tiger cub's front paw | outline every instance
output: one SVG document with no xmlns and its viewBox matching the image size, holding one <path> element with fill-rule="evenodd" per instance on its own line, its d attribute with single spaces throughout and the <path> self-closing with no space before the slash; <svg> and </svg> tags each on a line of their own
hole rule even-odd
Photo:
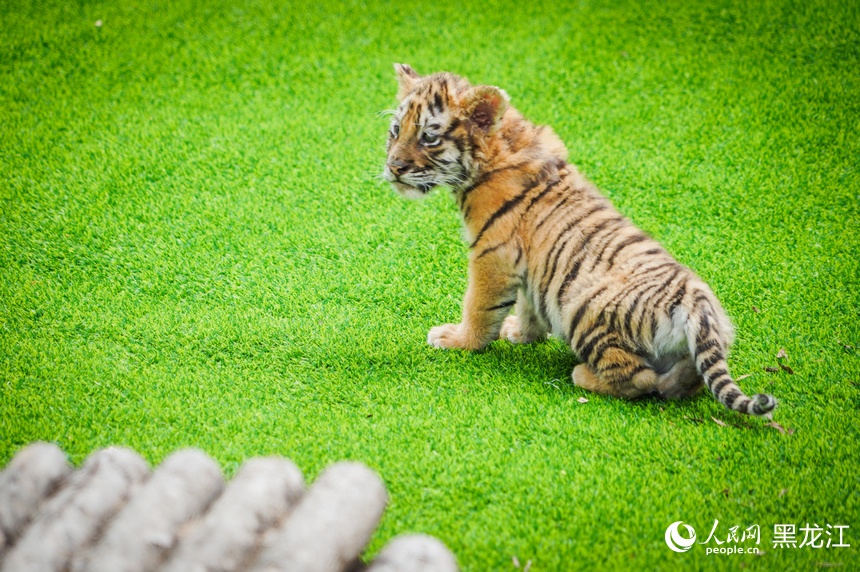
<svg viewBox="0 0 860 572">
<path fill-rule="evenodd" d="M 460 348 L 464 347 L 459 331 L 460 329 L 459 324 L 446 324 L 432 328 L 429 332 L 427 340 L 428 344 L 434 347 L 442 349 L 447 349 Z"/>
</svg>

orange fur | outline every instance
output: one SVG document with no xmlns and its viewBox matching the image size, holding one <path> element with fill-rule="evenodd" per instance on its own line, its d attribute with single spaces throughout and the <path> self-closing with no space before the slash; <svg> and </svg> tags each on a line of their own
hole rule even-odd
<svg viewBox="0 0 860 572">
<path fill-rule="evenodd" d="M 510 106 L 506 92 L 491 86 L 472 86 L 463 78 L 447 73 L 421 77 L 411 67 L 397 64 L 400 105 L 392 121 L 384 176 L 402 195 L 421 196 L 440 185 L 451 187 L 461 212 L 469 247 L 469 279 L 460 322 L 431 328 L 427 342 L 436 347 L 479 350 L 500 337 L 524 344 L 552 334 L 566 341 L 584 362 L 573 370 L 573 383 L 596 392 L 628 398 L 654 393 L 670 398 L 689 396 L 705 383 L 717 399 L 733 410 L 767 417 L 777 403 L 770 395 L 745 396 L 729 375 L 725 358 L 733 336 L 732 325 L 710 288 L 624 217 L 567 160 L 567 149 L 550 128 L 531 124 Z"/>
</svg>

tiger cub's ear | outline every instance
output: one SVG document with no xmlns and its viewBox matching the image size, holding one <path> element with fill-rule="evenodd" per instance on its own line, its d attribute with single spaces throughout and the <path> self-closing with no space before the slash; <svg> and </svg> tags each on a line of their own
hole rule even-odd
<svg viewBox="0 0 860 572">
<path fill-rule="evenodd" d="M 469 121 L 487 135 L 495 131 L 509 105 L 509 97 L 505 91 L 493 86 L 477 86 L 469 89 L 462 101 L 462 106 Z"/>
<path fill-rule="evenodd" d="M 407 64 L 394 63 L 394 68 L 396 72 L 399 85 L 397 96 L 398 101 L 402 101 L 412 89 L 417 81 L 420 77 L 416 71 L 410 66 Z"/>
</svg>

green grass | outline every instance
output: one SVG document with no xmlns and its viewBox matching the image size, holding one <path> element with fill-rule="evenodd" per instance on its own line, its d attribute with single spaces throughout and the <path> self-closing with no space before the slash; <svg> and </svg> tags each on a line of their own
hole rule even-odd
<svg viewBox="0 0 860 572">
<path fill-rule="evenodd" d="M 579 2 L 541 6 L 527 2 L 299 3 L 237 2 L 12 2 L 0 12 L 0 465 L 33 439 L 55 441 L 78 463 L 97 447 L 131 445 L 154 464 L 179 447 L 199 446 L 221 463 L 228 476 L 251 455 L 280 454 L 294 459 L 310 480 L 336 459 L 359 459 L 381 473 L 392 499 L 369 552 L 401 532 L 418 531 L 438 536 L 457 554 L 464 571 L 513 570 L 512 556 L 533 569 L 810 569 L 831 564 L 855 570 L 860 559 L 860 452 L 860 5 L 852 1 Z M 708 396 L 682 402 L 625 402 L 584 393 L 568 381 L 575 360 L 558 341 L 523 348 L 499 341 L 483 353 L 437 352 L 424 343 L 430 326 L 458 319 L 467 260 L 455 207 L 445 192 L 421 203 L 403 201 L 379 181 L 387 123 L 376 112 L 394 106 L 393 61 L 408 62 L 422 72 L 448 70 L 503 87 L 526 116 L 556 128 L 575 162 L 633 219 L 713 285 L 739 332 L 730 363 L 746 390 L 771 392 L 781 401 L 775 419 L 793 435 L 729 414 Z M 676 555 L 663 543 L 664 530 L 677 519 L 693 525 L 704 541 L 716 519 L 724 539 L 730 526 L 759 524 L 764 556 L 706 556 L 704 545 Z M 847 524 L 849 548 L 772 548 L 773 525 Z M 781 347 L 793 372 L 766 372 Z"/>
</svg>

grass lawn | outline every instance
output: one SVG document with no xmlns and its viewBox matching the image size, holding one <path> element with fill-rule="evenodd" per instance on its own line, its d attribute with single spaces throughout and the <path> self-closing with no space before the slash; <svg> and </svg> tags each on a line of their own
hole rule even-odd
<svg viewBox="0 0 860 572">
<path fill-rule="evenodd" d="M 322 2 L 33 2 L 10 0 L 0 13 L 0 466 L 31 440 L 56 441 L 78 464 L 95 449 L 118 443 L 135 448 L 154 464 L 181 447 L 201 447 L 231 474 L 249 457 L 276 453 L 294 459 L 310 480 L 337 459 L 360 460 L 381 473 L 392 499 L 369 549 L 372 554 L 400 532 L 425 532 L 439 537 L 456 553 L 464 570 L 541 570 L 648 569 L 858 569 L 860 549 L 860 4 L 852 0 L 531 3 L 510 1 Z M 745 390 L 771 392 L 780 402 L 773 426 L 727 412 L 707 394 L 684 402 L 624 401 L 587 394 L 569 382 L 576 359 L 557 340 L 523 348 L 499 341 L 482 353 L 436 351 L 424 343 L 430 326 L 458 320 L 467 260 L 455 204 L 444 190 L 423 202 L 404 201 L 379 180 L 388 122 L 379 112 L 396 104 L 393 62 L 408 62 L 420 72 L 447 70 L 503 87 L 527 118 L 552 125 L 569 147 L 571 159 L 629 216 L 711 284 L 738 328 L 730 365 Z M 773 547 L 775 524 L 794 524 L 798 545 L 816 525 L 836 545 L 838 524 L 849 547 Z M 732 527 L 759 526 L 761 555 L 707 555 L 707 548 L 756 547 L 752 539 L 724 544 Z M 694 526 L 700 543 L 681 555 L 668 549 L 663 534 L 675 520 Z"/>
</svg>

